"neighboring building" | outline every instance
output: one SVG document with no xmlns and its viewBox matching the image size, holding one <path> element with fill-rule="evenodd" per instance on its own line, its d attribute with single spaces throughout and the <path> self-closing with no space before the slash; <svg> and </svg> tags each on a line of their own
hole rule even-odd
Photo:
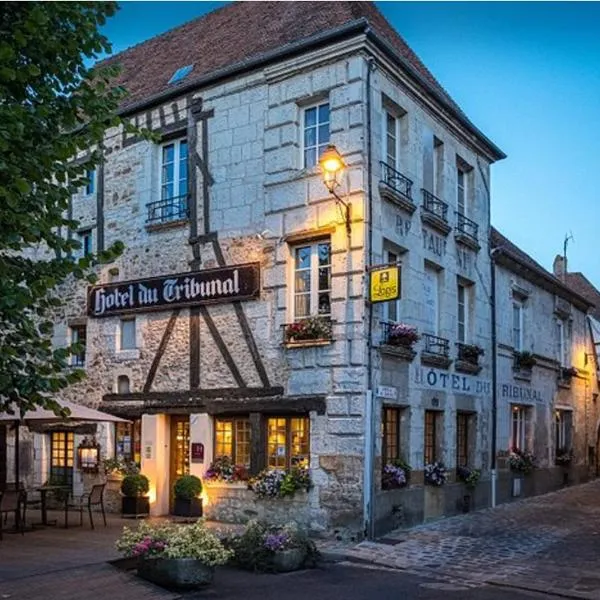
<svg viewBox="0 0 600 600">
<path fill-rule="evenodd" d="M 539 494 L 560 487 L 567 481 L 571 483 L 587 480 L 595 460 L 598 382 L 596 372 L 596 357 L 588 323 L 588 311 L 593 309 L 592 303 L 575 287 L 549 272 L 493 228 L 491 238 L 496 264 L 496 285 L 498 376 L 498 447 L 499 465 L 498 497 L 501 502 L 513 496 Z M 511 449 L 534 452 L 538 466 L 531 474 L 521 477 L 509 471 L 508 454 Z M 572 452 L 573 457 L 568 467 L 557 464 L 556 457 Z"/>
</svg>

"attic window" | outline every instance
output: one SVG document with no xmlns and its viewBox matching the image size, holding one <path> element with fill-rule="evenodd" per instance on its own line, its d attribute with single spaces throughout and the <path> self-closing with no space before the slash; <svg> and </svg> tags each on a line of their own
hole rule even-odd
<svg viewBox="0 0 600 600">
<path fill-rule="evenodd" d="M 185 78 L 192 70 L 194 65 L 188 65 L 180 68 L 175 71 L 168 83 L 170 84 L 179 82 Z"/>
</svg>

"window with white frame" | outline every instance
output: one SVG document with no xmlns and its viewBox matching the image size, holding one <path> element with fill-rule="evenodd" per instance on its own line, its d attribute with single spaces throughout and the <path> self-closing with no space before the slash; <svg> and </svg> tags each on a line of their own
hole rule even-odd
<svg viewBox="0 0 600 600">
<path fill-rule="evenodd" d="M 119 350 L 129 350 L 137 348 L 136 339 L 136 323 L 135 318 L 121 318 L 119 326 Z"/>
<path fill-rule="evenodd" d="M 149 215 L 149 221 L 167 221 L 187 218 L 188 172 L 188 147 L 186 139 L 180 139 L 161 145 L 160 192 L 160 202 L 152 204 L 154 213 Z"/>
<path fill-rule="evenodd" d="M 396 322 L 400 320 L 400 298 L 390 301 L 384 303 L 384 320 L 392 322 Z M 398 281 L 401 282 L 401 268 L 399 264 L 399 253 L 393 250 L 384 250 L 384 260 L 386 264 L 398 264 Z"/>
<path fill-rule="evenodd" d="M 523 351 L 523 336 L 524 314 L 524 307 L 522 301 L 513 300 L 512 317 L 512 341 L 514 349 L 519 352 Z"/>
<path fill-rule="evenodd" d="M 458 342 L 465 344 L 468 342 L 469 312 L 469 288 L 460 282 L 457 285 L 457 319 L 458 327 L 457 338 Z"/>
<path fill-rule="evenodd" d="M 71 355 L 71 366 L 85 366 L 86 346 L 86 325 L 72 325 L 70 328 L 70 340 L 71 344 L 77 344 L 81 347 L 79 350 Z"/>
<path fill-rule="evenodd" d="M 79 240 L 81 245 L 80 252 L 83 257 L 89 256 L 92 252 L 92 229 L 88 229 L 79 232 L 78 234 Z"/>
<path fill-rule="evenodd" d="M 325 102 L 318 105 L 305 108 L 303 116 L 303 134 L 304 168 L 314 167 L 318 162 L 320 156 L 330 142 L 330 118 L 329 103 Z"/>
<path fill-rule="evenodd" d="M 466 216 L 467 192 L 467 175 L 465 171 L 461 168 L 457 166 L 457 212 L 461 215 Z"/>
<path fill-rule="evenodd" d="M 567 415 L 565 410 L 557 410 L 555 413 L 554 423 L 555 445 L 555 451 L 566 450 L 568 441 L 567 434 Z"/>
<path fill-rule="evenodd" d="M 385 144 L 384 149 L 385 161 L 388 166 L 397 170 L 399 169 L 398 158 L 399 128 L 399 120 L 393 113 L 386 111 L 385 116 L 386 120 L 385 127 Z"/>
<path fill-rule="evenodd" d="M 565 320 L 559 319 L 557 322 L 557 355 L 556 357 L 562 367 L 567 367 L 571 366 L 571 358 L 570 354 L 571 344 L 572 324 L 570 320 Z"/>
<path fill-rule="evenodd" d="M 524 451 L 526 447 L 526 424 L 527 408 L 519 405 L 512 405 L 511 410 L 511 449 Z"/>
<path fill-rule="evenodd" d="M 86 195 L 91 195 L 95 193 L 96 173 L 96 169 L 91 169 L 87 170 L 86 175 L 88 182 L 86 185 L 85 190 Z"/>
<path fill-rule="evenodd" d="M 296 320 L 316 315 L 329 316 L 331 311 L 330 299 L 331 295 L 331 244 L 329 240 L 325 240 L 314 243 L 298 246 L 292 249 L 294 263 L 293 284 L 293 318 Z"/>
</svg>

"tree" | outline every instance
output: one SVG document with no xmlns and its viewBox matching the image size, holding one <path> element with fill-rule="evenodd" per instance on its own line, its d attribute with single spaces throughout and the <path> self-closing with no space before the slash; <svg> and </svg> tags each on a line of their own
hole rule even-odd
<svg viewBox="0 0 600 600">
<path fill-rule="evenodd" d="M 120 242 L 96 256 L 73 259 L 73 252 L 81 245 L 67 232 L 77 230 L 78 222 L 67 218 L 70 198 L 76 189 L 87 183 L 86 172 L 101 160 L 102 140 L 107 129 L 120 123 L 116 111 L 125 91 L 109 85 L 116 72 L 115 67 L 88 67 L 103 53 L 110 54 L 110 43 L 98 30 L 116 10 L 116 4 L 107 2 L 4 2 L 0 8 L 0 412 L 17 413 L 40 406 L 59 411 L 59 406 L 53 396 L 63 388 L 83 378 L 83 371 L 68 368 L 69 355 L 81 349 L 76 345 L 65 348 L 52 348 L 53 315 L 61 303 L 58 286 L 77 280 L 95 281 L 94 266 L 114 259 L 124 248 Z M 85 152 L 85 160 L 73 160 Z"/>
</svg>

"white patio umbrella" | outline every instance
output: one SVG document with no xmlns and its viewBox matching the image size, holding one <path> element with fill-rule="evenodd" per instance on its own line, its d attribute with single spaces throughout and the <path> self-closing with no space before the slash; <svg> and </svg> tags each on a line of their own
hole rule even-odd
<svg viewBox="0 0 600 600">
<path fill-rule="evenodd" d="M 68 408 L 71 414 L 65 418 L 58 416 L 52 411 L 39 407 L 35 410 L 27 411 L 21 419 L 16 414 L 0 413 L 0 424 L 9 422 L 15 424 L 15 481 L 17 485 L 20 479 L 19 452 L 19 425 L 28 425 L 33 422 L 38 423 L 59 423 L 82 422 L 130 422 L 124 419 L 113 415 L 64 400 L 57 401 L 62 408 Z"/>
</svg>

